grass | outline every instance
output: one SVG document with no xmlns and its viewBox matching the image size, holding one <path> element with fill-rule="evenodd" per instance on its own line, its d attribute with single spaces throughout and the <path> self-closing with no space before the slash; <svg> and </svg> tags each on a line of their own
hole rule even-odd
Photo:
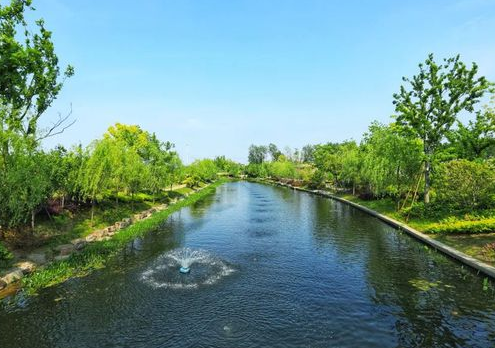
<svg viewBox="0 0 495 348">
<path fill-rule="evenodd" d="M 165 210 L 158 212 L 154 214 L 146 220 L 142 220 L 122 230 L 107 241 L 100 241 L 89 244 L 81 252 L 73 254 L 66 260 L 52 263 L 45 268 L 34 272 L 22 280 L 22 285 L 27 295 L 33 295 L 42 288 L 61 283 L 72 277 L 79 277 L 84 276 L 96 269 L 104 267 L 107 261 L 124 248 L 130 241 L 155 229 L 171 214 L 195 202 L 212 193 L 219 186 L 225 182 L 225 180 L 221 180 L 212 184 L 208 187 L 170 206 Z"/>
</svg>

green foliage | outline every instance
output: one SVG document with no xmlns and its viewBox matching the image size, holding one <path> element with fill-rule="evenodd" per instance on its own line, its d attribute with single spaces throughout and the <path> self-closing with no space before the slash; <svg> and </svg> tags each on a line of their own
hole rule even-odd
<svg viewBox="0 0 495 348">
<path fill-rule="evenodd" d="M 268 174 L 267 168 L 265 164 L 260 164 L 250 163 L 244 169 L 247 176 L 251 178 L 265 178 L 269 175 Z"/>
<path fill-rule="evenodd" d="M 369 128 L 369 132 L 364 137 L 361 156 L 362 164 L 359 158 L 355 158 L 353 162 L 355 167 L 361 166 L 361 180 L 366 183 L 374 195 L 380 197 L 387 195 L 398 199 L 413 187 L 422 168 L 422 149 L 420 141 L 416 139 L 403 136 L 399 133 L 394 125 L 386 126 L 377 123 L 373 123 Z M 359 173 L 359 169 L 352 169 L 351 173 L 355 172 Z"/>
<path fill-rule="evenodd" d="M 273 162 L 277 161 L 282 154 L 282 153 L 275 144 L 271 143 L 268 146 L 268 152 L 270 153 L 271 159 Z"/>
<path fill-rule="evenodd" d="M 228 174 L 229 176 L 236 177 L 240 176 L 240 175 L 242 171 L 242 165 L 231 160 L 226 158 L 225 156 L 219 156 L 214 159 L 214 161 L 215 165 L 220 172 Z"/>
<path fill-rule="evenodd" d="M 421 140 L 425 157 L 425 182 L 424 195 L 425 203 L 429 203 L 430 178 L 431 164 L 438 149 L 457 119 L 457 115 L 463 110 L 473 112 L 474 106 L 489 89 L 491 84 L 483 77 L 477 77 L 478 68 L 475 62 L 469 70 L 458 56 L 444 60 L 443 64 L 437 64 L 434 60 L 433 54 L 430 54 L 424 63 L 419 64 L 419 74 L 410 79 L 405 77 L 402 79 L 410 85 L 409 89 L 401 85 L 399 93 L 394 94 L 394 104 L 398 113 L 396 117 L 397 124 L 407 133 Z"/>
<path fill-rule="evenodd" d="M 184 181 L 188 187 L 197 187 L 202 182 L 212 182 L 217 178 L 217 174 L 219 170 L 215 164 L 215 161 L 210 159 L 205 159 L 201 160 L 197 160 L 185 168 L 186 175 L 186 179 Z"/>
<path fill-rule="evenodd" d="M 457 129 L 450 132 L 447 136 L 450 142 L 450 147 L 457 158 L 461 158 L 471 160 L 482 159 L 486 159 L 493 156 L 495 151 L 495 96 L 492 96 L 491 103 L 492 106 L 486 106 L 481 110 L 476 112 L 474 121 L 470 120 L 467 125 L 463 125 L 459 120 Z"/>
<path fill-rule="evenodd" d="M 56 98 L 64 84 L 60 79 L 60 69 L 58 65 L 58 58 L 55 53 L 50 31 L 45 28 L 45 22 L 41 19 L 36 21 L 34 26 L 28 24 L 25 18 L 25 10 L 34 10 L 30 0 L 12 0 L 10 5 L 0 5 L 0 129 L 7 130 L 26 136 L 34 136 L 37 132 L 37 124 L 38 120 Z M 63 75 L 64 79 L 73 75 L 74 69 L 69 65 Z"/>
<path fill-rule="evenodd" d="M 293 179 L 297 178 L 297 173 L 295 163 L 288 161 L 284 155 L 279 155 L 277 161 L 269 163 L 266 167 L 267 167 L 268 175 L 276 179 Z"/>
<path fill-rule="evenodd" d="M 493 197 L 495 190 L 495 169 L 486 162 L 473 162 L 466 160 L 454 160 L 439 165 L 434 176 L 434 186 L 436 194 L 436 198 L 441 204 L 446 205 L 451 209 L 457 211 L 466 211 L 489 208 L 494 204 Z"/>
<path fill-rule="evenodd" d="M 249 148 L 248 158 L 249 164 L 262 164 L 266 159 L 269 149 L 267 146 L 261 146 L 251 145 Z"/>
<path fill-rule="evenodd" d="M 468 220 L 451 219 L 447 219 L 438 223 L 430 224 L 424 227 L 424 232 L 428 233 L 439 234 L 474 234 L 491 233 L 495 231 L 495 218 L 489 218 L 491 219 L 476 220 L 472 221 Z"/>
<path fill-rule="evenodd" d="M 4 262 L 9 260 L 13 258 L 13 254 L 1 243 L 0 244 L 0 265 Z"/>
<path fill-rule="evenodd" d="M 318 169 L 314 171 L 312 175 L 309 183 L 309 187 L 315 189 L 320 189 L 325 187 L 326 177 L 325 173 Z"/>
</svg>

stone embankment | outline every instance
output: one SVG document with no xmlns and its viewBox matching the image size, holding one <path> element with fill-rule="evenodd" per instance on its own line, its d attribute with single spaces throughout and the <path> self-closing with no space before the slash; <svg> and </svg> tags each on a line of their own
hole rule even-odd
<svg viewBox="0 0 495 348">
<path fill-rule="evenodd" d="M 1 274 L 0 281 L 0 291 L 17 282 L 22 279 L 25 275 L 32 272 L 39 267 L 43 267 L 52 262 L 64 260 L 68 258 L 74 253 L 82 250 L 90 243 L 107 240 L 111 238 L 121 230 L 138 221 L 146 219 L 156 212 L 167 209 L 168 204 L 162 204 L 136 214 L 129 218 L 125 218 L 121 221 L 119 221 L 114 224 L 103 229 L 96 230 L 84 237 L 75 239 L 68 244 L 64 244 L 51 248 L 40 248 L 26 255 L 16 257 L 18 261 L 14 265 L 14 267 Z M 190 194 L 186 194 L 179 199 L 170 200 L 170 204 L 174 204 L 179 200 L 186 198 Z M 193 192 L 201 191 L 201 187 Z"/>
</svg>

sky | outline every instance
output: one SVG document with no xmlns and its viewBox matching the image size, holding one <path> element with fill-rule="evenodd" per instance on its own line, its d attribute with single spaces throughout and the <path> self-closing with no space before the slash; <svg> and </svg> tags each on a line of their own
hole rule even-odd
<svg viewBox="0 0 495 348">
<path fill-rule="evenodd" d="M 275 143 L 280 147 L 300 148 L 304 145 L 353 139 L 359 141 L 373 119 L 388 124 L 393 113 L 392 96 L 401 87 L 401 77 L 417 74 L 417 65 L 433 52 L 438 60 L 459 54 L 465 63 L 476 62 L 482 75 L 495 82 L 495 0 L 358 0 L 137 0 L 33 0 L 36 10 L 29 18 L 44 18 L 48 29 L 53 30 L 53 41 L 62 66 L 72 64 L 77 74 L 67 80 L 57 100 L 41 119 L 46 127 L 60 114 L 65 115 L 72 109 L 71 117 L 77 122 L 62 134 L 45 141 L 44 146 L 86 144 L 99 137 L 114 123 L 138 124 L 145 130 L 156 133 L 161 140 L 173 142 L 186 164 L 196 159 L 222 155 L 245 164 L 249 145 Z"/>
</svg>

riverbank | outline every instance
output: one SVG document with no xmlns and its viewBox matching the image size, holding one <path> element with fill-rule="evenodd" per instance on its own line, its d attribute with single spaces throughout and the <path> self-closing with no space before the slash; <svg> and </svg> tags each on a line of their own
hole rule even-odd
<svg viewBox="0 0 495 348">
<path fill-rule="evenodd" d="M 226 182 L 226 180 L 220 180 L 187 195 L 173 203 L 160 209 L 154 209 L 141 213 L 141 219 L 121 221 L 119 229 L 114 228 L 98 231 L 98 236 L 91 240 L 82 241 L 71 244 L 75 247 L 71 251 L 50 263 L 39 268 L 17 269 L 11 277 L 17 278 L 12 280 L 29 295 L 36 293 L 39 289 L 61 283 L 71 278 L 84 276 L 97 269 L 104 267 L 107 261 L 121 250 L 131 241 L 158 227 L 169 215 L 191 204 L 212 193 L 219 186 Z M 12 293 L 12 288 L 4 290 L 7 295 Z M 63 247 L 60 254 L 65 253 Z"/>
<path fill-rule="evenodd" d="M 365 212 L 375 217 L 400 230 L 405 232 L 429 246 L 470 267 L 475 270 L 495 279 L 495 267 L 494 267 L 471 256 L 453 247 L 441 242 L 422 232 L 415 229 L 403 222 L 360 204 L 336 195 L 324 190 L 313 190 L 302 187 L 296 187 L 287 183 L 269 180 L 260 180 L 260 182 L 278 185 L 301 191 L 319 195 L 333 199 L 352 206 Z"/>
</svg>

